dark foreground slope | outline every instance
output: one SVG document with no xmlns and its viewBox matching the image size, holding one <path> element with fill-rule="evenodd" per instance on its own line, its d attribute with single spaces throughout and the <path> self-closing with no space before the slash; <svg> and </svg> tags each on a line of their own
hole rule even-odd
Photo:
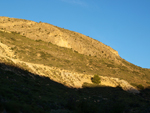
<svg viewBox="0 0 150 113">
<path fill-rule="evenodd" d="M 50 80 L 49 78 L 45 77 L 40 77 L 39 75 L 35 75 L 19 68 L 1 63 L 0 66 L 0 112 L 11 113 L 20 113 L 18 112 L 27 113 L 82 113 L 124 113 L 130 113 L 134 112 L 142 113 L 146 113 L 150 112 L 150 97 L 149 99 L 150 90 L 148 89 L 143 90 L 140 94 L 136 95 L 131 94 L 124 91 L 120 88 L 104 87 L 102 86 L 93 88 L 73 89 L 69 88 Z"/>
</svg>

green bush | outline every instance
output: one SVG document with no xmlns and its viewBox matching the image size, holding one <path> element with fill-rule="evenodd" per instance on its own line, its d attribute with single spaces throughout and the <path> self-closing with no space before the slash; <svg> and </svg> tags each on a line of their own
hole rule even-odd
<svg viewBox="0 0 150 113">
<path fill-rule="evenodd" d="M 35 41 L 37 42 L 41 42 L 43 40 L 40 39 L 38 40 Z"/>
<path fill-rule="evenodd" d="M 143 90 L 144 88 L 144 86 L 140 84 L 139 85 L 135 83 L 131 83 L 131 85 L 132 85 L 140 90 Z"/>
<path fill-rule="evenodd" d="M 150 84 L 150 82 L 145 82 L 148 84 Z"/>
<path fill-rule="evenodd" d="M 94 75 L 94 76 L 91 80 L 93 83 L 98 84 L 100 83 L 100 77 L 98 75 Z"/>
<path fill-rule="evenodd" d="M 82 84 L 83 89 L 84 88 L 90 87 L 88 88 L 93 87 L 99 87 L 99 85 L 98 84 L 94 84 L 85 82 Z"/>
<path fill-rule="evenodd" d="M 140 84 L 141 85 L 137 85 L 137 88 L 141 90 L 145 89 L 144 88 L 144 86 Z"/>
</svg>

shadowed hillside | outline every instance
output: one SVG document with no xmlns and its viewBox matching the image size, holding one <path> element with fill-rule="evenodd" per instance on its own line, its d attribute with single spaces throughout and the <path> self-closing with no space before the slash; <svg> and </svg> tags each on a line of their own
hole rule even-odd
<svg viewBox="0 0 150 113">
<path fill-rule="evenodd" d="M 50 80 L 48 77 L 42 77 L 21 69 L 13 66 L 9 66 L 1 63 L 0 66 L 0 78 L 1 76 L 0 83 L 0 112 L 4 111 L 7 113 L 20 113 L 18 112 L 27 113 L 34 113 L 32 112 L 41 113 L 50 113 L 48 112 L 55 113 L 92 113 L 101 113 L 99 112 L 106 113 L 118 113 L 123 112 L 127 113 L 138 112 L 150 112 L 149 106 L 150 102 L 149 95 L 150 91 L 148 90 L 144 91 L 147 93 L 142 93 L 139 95 L 134 95 L 125 91 L 124 91 L 120 88 L 115 88 L 103 86 L 99 86 L 91 88 L 75 89 L 70 88 L 63 86 L 63 85 Z"/>
</svg>

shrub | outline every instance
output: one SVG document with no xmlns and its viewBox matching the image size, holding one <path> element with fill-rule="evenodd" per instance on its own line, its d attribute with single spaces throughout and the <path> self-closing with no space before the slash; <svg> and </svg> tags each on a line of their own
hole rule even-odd
<svg viewBox="0 0 150 113">
<path fill-rule="evenodd" d="M 145 89 L 144 88 L 144 86 L 140 84 L 141 85 L 137 85 L 137 88 L 141 90 Z"/>
<path fill-rule="evenodd" d="M 78 53 L 78 51 L 74 50 L 75 53 Z"/>
<path fill-rule="evenodd" d="M 132 85 L 140 90 L 143 90 L 144 88 L 144 86 L 140 84 L 139 85 L 135 83 L 131 83 L 131 85 Z"/>
<path fill-rule="evenodd" d="M 94 75 L 94 76 L 91 80 L 93 83 L 98 84 L 100 83 L 100 77 L 98 75 Z"/>
<path fill-rule="evenodd" d="M 43 40 L 40 39 L 38 40 L 35 41 L 37 42 L 41 42 Z"/>
<path fill-rule="evenodd" d="M 148 84 L 150 84 L 150 82 L 145 82 Z"/>
<path fill-rule="evenodd" d="M 95 84 L 84 82 L 82 85 L 83 88 L 92 87 L 99 87 L 99 85 L 97 84 Z"/>
</svg>

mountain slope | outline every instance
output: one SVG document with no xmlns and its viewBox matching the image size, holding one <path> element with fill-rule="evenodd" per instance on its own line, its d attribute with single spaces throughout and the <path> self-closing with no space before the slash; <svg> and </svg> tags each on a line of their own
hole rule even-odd
<svg viewBox="0 0 150 113">
<path fill-rule="evenodd" d="M 4 17 L 0 17 L 0 87 L 0 112 L 9 113 L 9 112 L 14 113 L 20 112 L 25 113 L 34 113 L 32 112 L 41 113 L 80 113 L 107 113 L 109 112 L 114 113 L 119 112 L 117 113 L 150 112 L 149 106 L 150 104 L 149 92 L 150 80 L 150 70 L 141 68 L 130 63 L 120 57 L 117 51 L 106 45 L 85 35 L 54 26 L 50 24 L 40 22 L 40 23 L 26 20 Z M 91 80 L 95 74 L 100 77 L 100 84 L 93 84 Z"/>
<path fill-rule="evenodd" d="M 60 28 L 46 23 L 36 23 L 36 22 L 19 19 L 9 18 L 5 17 L 1 17 L 0 22 L 0 28 L 4 29 L 7 31 L 13 31 L 25 36 L 31 39 L 38 40 L 42 40 L 46 42 L 50 42 L 59 46 L 64 47 L 71 48 L 76 51 L 77 51 L 82 54 L 94 56 L 98 56 L 111 57 L 119 56 L 117 51 L 113 50 L 111 47 L 107 46 L 102 43 L 91 38 L 86 38 L 88 37 L 79 33 L 70 31 L 65 29 Z M 102 54 L 99 53 L 104 53 Z"/>
<path fill-rule="evenodd" d="M 16 59 L 27 62 L 49 66 L 55 67 L 73 72 L 82 73 L 82 74 L 91 75 L 97 74 L 102 76 L 113 77 L 123 79 L 136 86 L 141 84 L 146 87 L 150 86 L 149 85 L 150 77 L 150 72 L 148 69 L 144 69 L 134 65 L 126 61 L 119 56 L 117 51 L 106 45 L 91 38 L 76 32 L 71 31 L 51 25 L 46 23 L 41 23 L 43 22 L 38 23 L 31 21 L 21 19 L 17 19 L 5 17 L 0 17 L 0 27 L 1 31 L 0 34 L 0 38 L 1 42 L 11 48 L 14 53 Z"/>
</svg>

